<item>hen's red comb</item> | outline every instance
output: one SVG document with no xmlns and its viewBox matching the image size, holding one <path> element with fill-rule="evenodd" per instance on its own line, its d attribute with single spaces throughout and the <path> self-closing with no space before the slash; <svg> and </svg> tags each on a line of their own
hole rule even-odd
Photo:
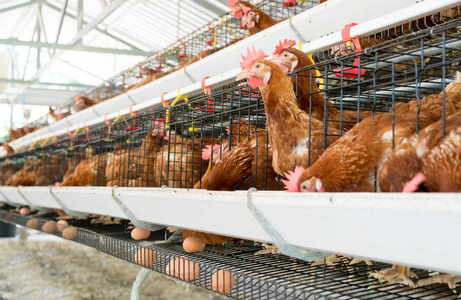
<svg viewBox="0 0 461 300">
<path fill-rule="evenodd" d="M 164 122 L 162 120 L 158 121 L 160 120 L 155 120 L 154 122 L 153 120 L 153 125 L 156 126 L 163 126 L 164 124 Z"/>
<path fill-rule="evenodd" d="M 74 101 L 76 101 L 80 99 L 82 97 L 78 96 L 75 96 L 74 99 Z"/>
<path fill-rule="evenodd" d="M 220 145 L 218 144 L 214 145 L 206 145 L 204 149 L 202 151 L 202 159 L 205 160 L 209 160 L 211 157 L 212 153 L 216 150 L 220 148 Z"/>
<path fill-rule="evenodd" d="M 423 173 L 419 172 L 410 180 L 410 181 L 406 183 L 404 187 L 402 192 L 405 193 L 410 193 L 414 192 L 418 189 L 419 185 L 425 182 L 426 180 L 426 178 Z"/>
<path fill-rule="evenodd" d="M 234 9 L 236 5 L 240 0 L 229 0 L 228 3 L 230 8 L 233 9 Z"/>
<path fill-rule="evenodd" d="M 288 40 L 286 39 L 282 42 L 280 39 L 279 43 L 280 44 L 276 46 L 275 51 L 273 54 L 276 55 L 281 53 L 284 49 L 292 47 L 296 45 L 296 41 L 292 40 Z"/>
<path fill-rule="evenodd" d="M 5 142 L 1 145 L 4 147 L 8 146 L 8 142 Z"/>
<path fill-rule="evenodd" d="M 285 186 L 286 191 L 289 192 L 300 192 L 298 182 L 299 179 L 305 170 L 303 167 L 295 167 L 295 171 L 289 171 L 284 174 L 287 179 L 282 181 Z"/>
<path fill-rule="evenodd" d="M 248 47 L 247 50 L 247 55 L 246 57 L 242 55 L 241 56 L 243 61 L 239 64 L 243 71 L 244 70 L 249 69 L 249 68 L 253 61 L 259 58 L 266 58 L 267 56 L 264 52 L 263 50 L 256 51 L 253 45 L 253 50 L 251 51 Z"/>
</svg>

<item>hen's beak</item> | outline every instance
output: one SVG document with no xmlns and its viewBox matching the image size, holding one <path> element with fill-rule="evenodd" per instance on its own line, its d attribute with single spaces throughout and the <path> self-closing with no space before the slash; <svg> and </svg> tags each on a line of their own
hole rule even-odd
<svg viewBox="0 0 461 300">
<path fill-rule="evenodd" d="M 250 73 L 247 71 L 243 71 L 239 73 L 236 78 L 236 81 L 244 80 L 245 79 L 249 79 L 250 77 Z"/>
<path fill-rule="evenodd" d="M 249 19 L 246 15 L 242 17 L 241 25 L 243 26 L 247 26 L 245 25 L 250 21 L 250 17 Z"/>
</svg>

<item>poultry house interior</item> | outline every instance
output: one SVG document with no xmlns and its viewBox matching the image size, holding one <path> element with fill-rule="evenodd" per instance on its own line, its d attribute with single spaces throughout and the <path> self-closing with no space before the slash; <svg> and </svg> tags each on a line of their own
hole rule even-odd
<svg viewBox="0 0 461 300">
<path fill-rule="evenodd" d="M 308 42 L 293 25 L 309 22 L 311 15 L 324 18 L 344 5 L 346 0 L 311 1 L 229 1 L 227 12 L 101 84 L 78 93 L 25 127 L 11 130 L 0 157 L 0 221 L 38 230 L 82 244 L 142 267 L 134 286 L 131 299 L 140 299 L 138 290 L 149 270 L 233 299 L 460 299 L 461 266 L 456 259 L 461 211 L 461 4 L 454 1 L 396 4 L 384 15 L 377 14 L 360 23 L 336 22 L 335 34 L 341 41 L 333 43 L 333 32 L 319 33 L 319 38 Z M 214 65 L 213 75 L 198 79 L 200 67 Z M 383 28 L 383 21 L 400 12 L 401 20 Z M 166 90 L 172 83 L 178 90 Z M 294 33 L 286 34 L 286 28 L 292 28 Z"/>
</svg>

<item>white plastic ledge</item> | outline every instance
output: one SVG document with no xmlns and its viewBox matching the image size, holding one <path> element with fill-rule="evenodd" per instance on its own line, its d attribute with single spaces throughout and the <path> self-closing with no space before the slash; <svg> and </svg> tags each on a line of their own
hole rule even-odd
<svg viewBox="0 0 461 300">
<path fill-rule="evenodd" d="M 384 262 L 395 263 L 445 272 L 461 274 L 461 261 L 458 256 L 461 251 L 461 194 L 423 193 L 410 194 L 392 193 L 325 193 L 309 194 L 278 192 L 256 192 L 251 194 L 251 201 L 288 244 L 303 248 L 371 259 Z M 114 188 L 114 194 L 138 220 L 149 223 L 179 227 L 251 240 L 271 242 L 269 237 L 248 208 L 249 193 L 245 191 L 231 192 L 216 192 L 200 190 L 146 188 Z M 66 187 L 64 188 L 51 188 L 54 194 L 70 209 L 77 212 L 107 215 L 115 217 L 126 218 L 126 214 L 121 210 L 111 196 L 112 189 L 105 187 Z M 50 200 L 45 194 L 51 192 L 49 187 L 22 187 L 21 191 L 28 196 L 28 200 L 38 206 L 50 208 L 61 208 L 57 203 Z M 9 201 L 21 205 L 26 205 L 14 192 L 13 187 L 0 187 L 0 202 L 8 202 L 3 196 L 7 196 Z"/>
</svg>

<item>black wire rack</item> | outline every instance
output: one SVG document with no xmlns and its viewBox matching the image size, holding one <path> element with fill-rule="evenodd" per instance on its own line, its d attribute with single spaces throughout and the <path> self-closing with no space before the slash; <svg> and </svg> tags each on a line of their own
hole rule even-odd
<svg viewBox="0 0 461 300">
<path fill-rule="evenodd" d="M 83 128 L 57 141 L 51 140 L 36 144 L 22 152 L 0 158 L 0 171 L 3 175 L 3 183 L 8 184 L 8 178 L 29 160 L 38 159 L 37 171 L 47 178 L 46 185 L 68 178 L 82 161 L 91 167 L 93 176 L 81 185 L 151 187 L 200 188 L 233 190 L 254 187 L 260 190 L 276 190 L 281 188 L 279 179 L 271 167 L 272 158 L 268 143 L 264 105 L 259 91 L 237 82 L 224 82 L 209 89 L 207 93 L 198 92 L 187 95 L 178 95 L 177 99 L 167 102 L 163 106 L 153 108 L 149 111 L 120 117 L 97 128 Z M 312 54 L 316 64 L 289 73 L 295 78 L 295 89 L 298 93 L 298 102 L 305 98 L 313 97 L 314 93 L 300 93 L 301 81 L 313 82 L 321 88 L 321 93 L 331 103 L 325 102 L 323 120 L 326 130 L 332 126 L 344 129 L 359 123 L 357 118 L 348 121 L 344 119 L 345 112 L 366 112 L 370 115 L 380 112 L 387 112 L 398 103 L 422 98 L 428 95 L 441 93 L 448 84 L 453 81 L 461 59 L 461 32 L 457 29 L 461 22 L 457 17 L 459 9 L 454 9 L 430 16 L 432 28 L 418 29 L 405 34 L 400 29 L 400 36 L 393 36 L 379 44 L 366 48 L 360 53 L 353 53 L 323 60 L 331 51 Z M 204 185 L 204 175 L 212 173 L 214 168 L 224 164 L 225 156 L 237 147 L 248 147 L 252 142 L 260 151 L 253 151 L 250 155 L 252 161 L 257 163 L 250 166 L 252 175 L 243 182 L 232 182 L 226 178 L 218 178 L 214 186 Z M 339 111 L 337 119 L 330 119 L 327 113 L 331 110 Z M 356 76 L 348 76 L 348 70 L 356 70 Z M 413 26 L 420 24 L 421 20 L 409 23 Z M 52 168 L 56 176 L 47 176 Z M 435 17 L 449 14 L 450 18 Z M 308 108 L 309 115 L 313 113 L 312 108 Z M 390 36 L 387 30 L 382 36 Z M 258 169 L 255 165 L 264 166 Z"/>
<path fill-rule="evenodd" d="M 350 266 L 351 258 L 343 257 L 333 266 L 320 265 L 314 267 L 310 263 L 282 255 L 265 254 L 254 255 L 261 247 L 247 241 L 238 241 L 217 246 L 207 246 L 205 250 L 194 254 L 186 253 L 179 242 L 171 243 L 167 241 L 171 234 L 163 230 L 153 232 L 147 240 L 137 241 L 131 239 L 127 221 L 90 216 L 83 218 L 66 220 L 70 225 L 61 225 L 56 223 L 57 219 L 55 213 L 45 213 L 23 216 L 5 206 L 0 212 L 0 220 L 38 230 L 88 246 L 107 254 L 144 267 L 183 282 L 195 285 L 211 292 L 215 292 L 233 299 L 457 299 L 459 294 L 449 289 L 447 285 L 437 284 L 424 287 L 413 288 L 396 285 L 379 285 L 375 279 L 368 277 L 371 273 L 390 266 L 387 264 L 375 262 L 371 265 L 362 263 Z M 420 278 L 426 278 L 436 273 L 418 269 L 411 269 Z M 223 273 L 228 272 L 232 277 L 218 276 Z M 215 279 L 223 281 L 217 284 Z"/>
</svg>

